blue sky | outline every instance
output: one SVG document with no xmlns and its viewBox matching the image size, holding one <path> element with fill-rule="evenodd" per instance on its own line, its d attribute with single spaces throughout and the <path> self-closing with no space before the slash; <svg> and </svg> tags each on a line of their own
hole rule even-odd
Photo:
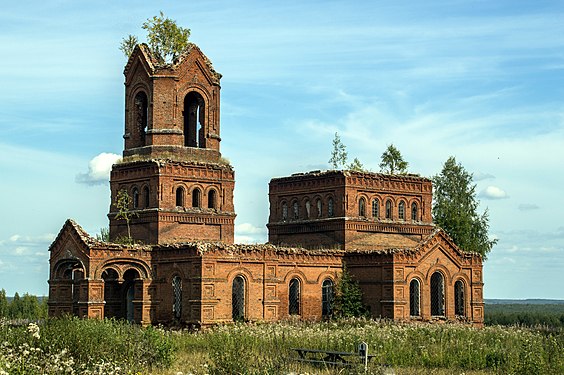
<svg viewBox="0 0 564 375">
<path fill-rule="evenodd" d="M 10 296 L 17 291 L 45 295 L 48 290 L 48 247 L 68 217 L 72 217 L 93 235 L 108 224 L 109 192 L 106 167 L 123 148 L 124 107 L 123 68 L 126 60 L 118 49 L 120 39 L 130 33 L 144 38 L 141 22 L 161 11 L 192 31 L 191 41 L 199 45 L 222 75 L 222 152 L 236 169 L 236 238 L 242 242 L 265 242 L 268 213 L 268 179 L 314 169 L 327 169 L 334 132 L 339 132 L 351 158 L 358 157 L 369 170 L 378 171 L 380 156 L 390 142 L 397 146 L 410 164 L 409 171 L 429 177 L 438 173 L 449 156 L 454 155 L 474 177 L 482 209 L 489 208 L 491 236 L 499 239 L 484 267 L 485 298 L 564 298 L 564 196 L 564 4 L 560 1 L 290 1 L 157 1 L 88 1 L 47 1 L 9 2 L 0 11 L 0 172 L 0 285 Z"/>
</svg>

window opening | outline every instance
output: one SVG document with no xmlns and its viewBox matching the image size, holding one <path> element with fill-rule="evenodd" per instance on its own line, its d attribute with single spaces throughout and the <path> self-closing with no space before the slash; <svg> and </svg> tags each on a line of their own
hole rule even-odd
<svg viewBox="0 0 564 375">
<path fill-rule="evenodd" d="M 404 220 L 405 218 L 405 202 L 401 201 L 399 204 L 398 209 L 398 215 L 400 220 Z"/>
<path fill-rule="evenodd" d="M 329 217 L 333 217 L 334 215 L 334 203 L 332 198 L 329 198 L 328 201 L 328 215 Z"/>
<path fill-rule="evenodd" d="M 146 94 L 144 92 L 140 92 L 136 94 L 134 99 L 135 113 L 135 122 L 139 136 L 139 140 L 137 146 L 146 146 L 146 136 L 148 125 L 148 102 Z"/>
<path fill-rule="evenodd" d="M 282 218 L 285 222 L 288 218 L 288 206 L 286 202 L 285 201 L 282 205 Z"/>
<path fill-rule="evenodd" d="M 359 216 L 364 217 L 366 216 L 366 202 L 364 198 L 361 198 L 359 202 Z"/>
<path fill-rule="evenodd" d="M 180 319 L 182 312 L 182 281 L 179 276 L 175 276 L 172 280 L 173 298 L 174 296 L 173 304 L 172 309 L 173 307 L 173 314 L 176 319 Z"/>
<path fill-rule="evenodd" d="M 455 282 L 455 315 L 460 316 L 465 316 L 465 298 L 464 283 L 460 280 L 459 280 Z"/>
<path fill-rule="evenodd" d="M 289 315 L 300 315 L 300 284 L 299 279 L 295 278 L 290 280 L 289 287 L 289 309 L 288 311 Z"/>
<path fill-rule="evenodd" d="M 413 279 L 410 283 L 410 316 L 420 316 L 420 284 L 418 280 L 417 279 Z"/>
<path fill-rule="evenodd" d="M 144 207 L 147 208 L 149 207 L 150 203 L 150 198 L 149 189 L 146 185 L 143 189 L 143 193 Z"/>
<path fill-rule="evenodd" d="M 411 206 L 411 218 L 413 221 L 417 221 L 418 219 L 418 210 L 417 203 L 413 202 Z"/>
<path fill-rule="evenodd" d="M 133 188 L 132 194 L 133 198 L 133 208 L 135 209 L 139 208 L 139 193 L 137 188 Z"/>
<path fill-rule="evenodd" d="M 204 124 L 205 104 L 203 98 L 199 93 L 191 92 L 186 95 L 184 102 L 184 142 L 186 147 L 198 147 L 202 148 L 205 147 L 204 142 L 204 134 L 205 122 Z"/>
<path fill-rule="evenodd" d="M 445 316 L 444 295 L 444 279 L 443 275 L 439 272 L 435 272 L 431 277 L 431 316 Z"/>
<path fill-rule="evenodd" d="M 182 187 L 178 187 L 176 190 L 176 206 L 179 207 L 184 207 L 184 188 Z"/>
<path fill-rule="evenodd" d="M 392 217 L 392 204 L 390 200 L 387 200 L 385 206 L 386 212 L 385 211 L 386 219 L 391 219 Z"/>
<path fill-rule="evenodd" d="M 307 219 L 311 218 L 310 217 L 311 205 L 309 200 L 306 200 L 305 204 L 306 212 Z"/>
<path fill-rule="evenodd" d="M 232 289 L 232 319 L 235 321 L 243 321 L 245 318 L 245 281 L 242 276 L 238 276 L 233 280 Z"/>
<path fill-rule="evenodd" d="M 201 192 L 199 188 L 194 188 L 192 192 L 192 207 L 197 208 L 201 207 Z"/>
<path fill-rule="evenodd" d="M 379 219 L 379 201 L 378 199 L 374 199 L 372 202 L 372 214 L 373 218 L 378 219 Z"/>
<path fill-rule="evenodd" d="M 298 218 L 299 220 L 299 206 L 297 201 L 296 200 L 293 204 L 293 218 L 297 220 Z"/>
<path fill-rule="evenodd" d="M 322 203 L 320 199 L 317 199 L 316 203 L 317 209 L 317 216 L 318 218 L 322 217 Z"/>
<path fill-rule="evenodd" d="M 333 311 L 334 297 L 334 282 L 330 279 L 324 279 L 322 286 L 322 316 L 327 317 L 331 316 Z"/>
<path fill-rule="evenodd" d="M 216 191 L 212 189 L 208 193 L 208 208 L 214 209 L 215 207 L 216 209 Z"/>
</svg>

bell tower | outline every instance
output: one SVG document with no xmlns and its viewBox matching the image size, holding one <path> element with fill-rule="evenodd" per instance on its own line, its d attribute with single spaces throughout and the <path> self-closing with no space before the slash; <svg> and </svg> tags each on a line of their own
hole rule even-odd
<svg viewBox="0 0 564 375">
<path fill-rule="evenodd" d="M 123 159 L 113 166 L 110 179 L 111 196 L 112 202 L 108 216 L 110 221 L 110 239 L 114 241 L 128 236 L 128 225 L 124 219 L 116 219 L 117 209 L 115 205 L 119 191 L 125 190 L 130 198 L 129 212 L 130 216 L 129 229 L 134 240 L 147 244 L 177 243 L 199 240 L 233 243 L 235 214 L 233 205 L 234 171 L 229 162 L 220 156 L 220 74 L 215 71 L 210 61 L 195 44 L 190 44 L 182 55 L 169 64 L 160 63 L 145 44 L 140 44 L 135 48 L 124 69 L 125 81 L 125 126 Z"/>
</svg>

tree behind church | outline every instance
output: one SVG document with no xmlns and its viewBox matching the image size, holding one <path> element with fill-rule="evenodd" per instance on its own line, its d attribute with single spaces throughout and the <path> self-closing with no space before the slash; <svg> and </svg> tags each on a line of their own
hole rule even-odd
<svg viewBox="0 0 564 375">
<path fill-rule="evenodd" d="M 441 172 L 433 177 L 434 201 L 432 210 L 434 223 L 444 229 L 462 250 L 481 254 L 485 258 L 497 240 L 488 238 L 489 222 L 488 212 L 487 208 L 481 215 L 477 211 L 479 202 L 476 198 L 476 185 L 472 183 L 472 174 L 468 173 L 462 165 L 457 163 L 455 158 L 451 156 L 445 163 Z"/>
</svg>

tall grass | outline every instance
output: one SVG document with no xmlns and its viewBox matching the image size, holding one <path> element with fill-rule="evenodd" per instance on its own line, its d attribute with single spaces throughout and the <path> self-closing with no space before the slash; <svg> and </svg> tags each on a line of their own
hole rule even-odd
<svg viewBox="0 0 564 375">
<path fill-rule="evenodd" d="M 0 322 L 0 375 L 13 374 L 175 374 L 278 374 L 302 373 L 319 374 L 346 374 L 365 373 L 358 362 L 347 368 L 328 368 L 304 364 L 296 361 L 297 353 L 291 348 L 307 348 L 354 352 L 361 341 L 368 342 L 369 353 L 375 356 L 369 364 L 369 375 L 382 373 L 392 367 L 397 373 L 440 374 L 460 373 L 545 374 L 564 374 L 564 333 L 541 331 L 515 327 L 505 328 L 497 326 L 479 329 L 456 324 L 400 324 L 391 322 L 353 319 L 336 322 L 315 323 L 296 321 L 262 324 L 243 323 L 216 327 L 200 331 L 166 331 L 154 328 L 144 328 L 113 320 L 100 321 L 69 318 L 48 320 L 41 324 L 15 327 Z"/>
<path fill-rule="evenodd" d="M 240 324 L 218 327 L 204 333 L 185 333 L 177 338 L 182 351 L 202 354 L 208 353 L 207 367 L 197 366 L 178 370 L 190 373 L 231 374 L 278 374 L 291 371 L 304 372 L 307 368 L 293 360 L 297 355 L 291 348 L 305 348 L 355 352 L 358 344 L 363 341 L 368 342 L 370 354 L 375 355 L 370 364 L 370 373 L 379 373 L 384 368 L 412 368 L 445 369 L 462 372 L 470 370 L 509 374 L 533 374 L 564 373 L 564 335 L 536 332 L 528 329 L 491 327 L 479 329 L 453 324 L 430 325 L 397 324 L 385 321 L 350 320 L 346 321 L 321 323 L 287 322 L 271 324 Z M 356 373 L 358 367 L 344 369 L 344 373 Z"/>
</svg>

